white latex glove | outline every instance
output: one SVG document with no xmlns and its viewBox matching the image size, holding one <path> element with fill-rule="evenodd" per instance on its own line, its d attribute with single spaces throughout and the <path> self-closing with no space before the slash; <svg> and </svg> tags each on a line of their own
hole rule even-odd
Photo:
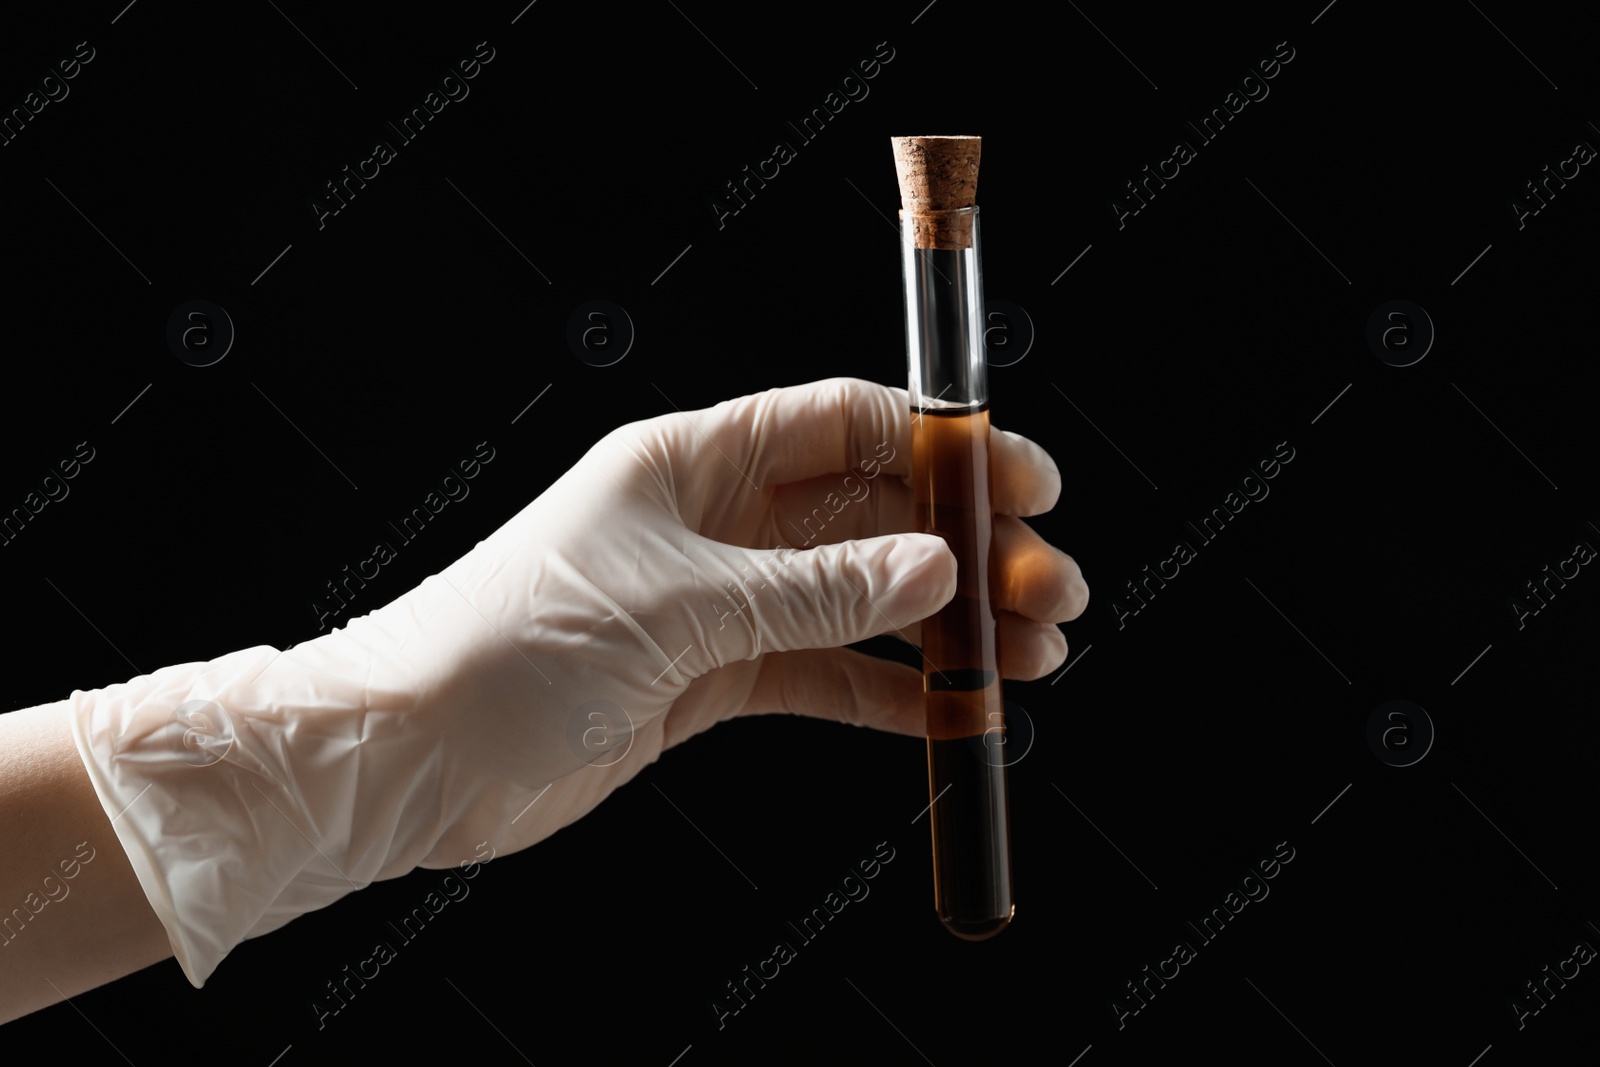
<svg viewBox="0 0 1600 1067">
<path fill-rule="evenodd" d="M 847 378 L 741 397 L 702 411 L 669 414 L 616 429 L 520 513 L 448 568 L 382 608 L 280 654 L 265 645 L 72 696 L 74 738 L 92 781 L 187 977 L 199 987 L 233 947 L 374 881 L 481 859 L 485 841 L 500 853 L 526 848 L 580 817 L 673 745 L 739 713 L 806 712 L 918 735 L 922 731 L 920 672 L 837 647 L 896 629 L 906 636 L 954 595 L 955 560 L 938 537 L 898 532 L 910 528 L 909 421 L 906 392 Z M 1011 514 L 1035 514 L 1054 505 L 1060 478 L 1047 454 L 1020 438 L 996 434 L 996 467 L 1005 459 L 1023 501 Z M 1010 635 L 1037 663 L 1007 674 L 1033 678 L 1066 656 L 1058 629 L 1016 619 Z M 1087 591 L 1051 589 L 1033 619 L 1076 616 Z"/>
</svg>

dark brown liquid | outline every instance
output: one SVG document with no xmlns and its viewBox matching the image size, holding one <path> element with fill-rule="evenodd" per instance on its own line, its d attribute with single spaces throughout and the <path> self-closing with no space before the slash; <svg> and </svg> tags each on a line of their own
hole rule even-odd
<svg viewBox="0 0 1600 1067">
<path fill-rule="evenodd" d="M 1009 848 L 1008 803 L 1003 744 L 986 744 L 1003 737 L 1004 719 L 996 624 L 990 599 L 992 526 L 988 410 L 922 414 L 912 411 L 913 486 L 918 530 L 943 537 L 958 560 L 957 591 L 950 604 L 922 624 L 936 907 L 942 922 L 956 935 L 975 940 L 993 936 L 1009 922 L 1013 908 Z"/>
</svg>

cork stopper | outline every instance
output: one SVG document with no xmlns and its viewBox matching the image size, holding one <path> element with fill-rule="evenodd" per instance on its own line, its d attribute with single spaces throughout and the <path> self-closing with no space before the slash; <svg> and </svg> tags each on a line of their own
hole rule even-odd
<svg viewBox="0 0 1600 1067">
<path fill-rule="evenodd" d="M 960 213 L 962 209 L 974 207 L 982 138 L 975 136 L 918 136 L 891 138 L 902 201 L 902 218 L 911 218 L 914 226 L 914 246 L 918 248 L 959 249 L 972 245 L 972 212 Z"/>
</svg>

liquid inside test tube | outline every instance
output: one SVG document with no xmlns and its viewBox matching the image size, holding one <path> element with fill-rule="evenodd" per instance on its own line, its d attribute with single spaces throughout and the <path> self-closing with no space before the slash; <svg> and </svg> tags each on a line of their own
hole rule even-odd
<svg viewBox="0 0 1600 1067">
<path fill-rule="evenodd" d="M 956 936 L 979 941 L 1004 929 L 1013 914 L 1004 733 L 1005 726 L 995 617 L 990 599 L 992 522 L 989 510 L 989 419 L 986 407 L 970 412 L 913 412 L 913 455 L 915 504 L 920 530 L 943 537 L 958 559 L 957 593 L 948 605 L 922 624 L 924 671 L 936 908 L 942 923 Z"/>
</svg>

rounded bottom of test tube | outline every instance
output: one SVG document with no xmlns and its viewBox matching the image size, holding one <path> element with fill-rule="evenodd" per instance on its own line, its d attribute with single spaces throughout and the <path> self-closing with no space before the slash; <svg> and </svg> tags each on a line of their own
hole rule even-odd
<svg viewBox="0 0 1600 1067">
<path fill-rule="evenodd" d="M 1009 912 L 1003 916 L 977 920 L 959 920 L 951 918 L 940 919 L 945 928 L 956 937 L 970 941 L 980 941 L 989 939 L 1001 932 L 1011 921 L 1014 916 L 1015 908 L 1014 903 Z"/>
</svg>

